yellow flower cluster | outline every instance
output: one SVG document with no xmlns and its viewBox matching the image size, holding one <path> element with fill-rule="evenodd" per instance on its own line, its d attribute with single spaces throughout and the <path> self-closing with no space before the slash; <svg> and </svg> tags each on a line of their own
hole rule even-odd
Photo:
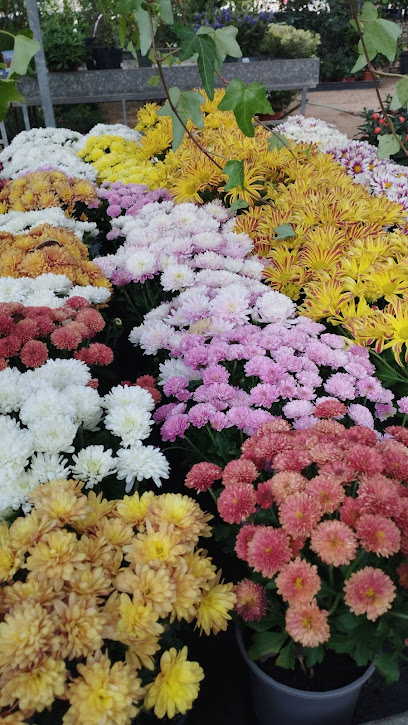
<svg viewBox="0 0 408 725">
<path fill-rule="evenodd" d="M 111 287 L 110 282 L 103 276 L 99 267 L 89 259 L 88 248 L 73 232 L 65 228 L 60 228 L 44 224 L 34 228 L 27 233 L 13 235 L 12 233 L 0 231 L 0 276 L 8 276 L 16 278 L 23 277 L 34 278 L 44 273 L 65 274 L 74 284 L 84 286 L 92 284 L 97 287 Z"/>
<path fill-rule="evenodd" d="M 72 215 L 76 202 L 82 202 L 86 204 L 97 200 L 96 187 L 88 180 L 77 177 L 69 177 L 61 171 L 51 170 L 53 171 L 38 171 L 21 176 L 6 183 L 0 193 L 0 214 L 12 211 L 26 211 L 39 210 L 52 207 L 60 207 L 65 210 L 68 216 Z"/>
<path fill-rule="evenodd" d="M 69 708 L 63 718 L 64 725 L 114 723 L 118 725 L 129 725 L 140 707 L 153 708 L 159 718 L 187 712 L 197 695 L 203 672 L 198 663 L 187 661 L 187 647 L 177 653 L 174 648 L 162 653 L 158 671 L 155 657 L 161 648 L 160 642 L 165 619 L 193 621 L 206 632 L 224 630 L 236 599 L 232 584 L 223 584 L 206 552 L 197 548 L 199 537 L 210 535 L 209 518 L 195 501 L 180 494 L 136 493 L 119 501 L 109 501 L 91 491 L 87 496 L 82 493 L 83 483 L 71 480 L 55 480 L 33 489 L 30 498 L 33 507 L 26 517 L 17 518 L 9 527 L 3 522 L 0 527 L 0 707 L 6 720 L 11 710 L 16 724 L 51 706 L 57 698 L 68 700 Z M 119 660 L 113 640 L 126 648 L 126 661 Z M 145 686 L 147 670 L 152 672 Z"/>
</svg>

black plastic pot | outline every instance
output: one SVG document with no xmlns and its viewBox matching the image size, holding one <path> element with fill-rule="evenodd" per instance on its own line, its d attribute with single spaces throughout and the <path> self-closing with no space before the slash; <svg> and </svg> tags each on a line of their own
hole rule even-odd
<svg viewBox="0 0 408 725">
<path fill-rule="evenodd" d="M 137 56 L 138 66 L 141 67 L 150 67 L 152 66 L 152 62 L 148 57 L 147 55 L 142 55 L 140 50 L 136 50 Z"/>
<path fill-rule="evenodd" d="M 123 57 L 123 51 L 121 48 L 109 47 L 100 47 L 94 45 L 92 39 L 88 39 L 86 43 L 89 49 L 91 56 L 87 62 L 87 70 L 121 69 L 121 64 Z"/>
<path fill-rule="evenodd" d="M 400 63 L 400 70 L 401 74 L 408 74 L 408 51 L 406 50 L 401 52 Z"/>
</svg>

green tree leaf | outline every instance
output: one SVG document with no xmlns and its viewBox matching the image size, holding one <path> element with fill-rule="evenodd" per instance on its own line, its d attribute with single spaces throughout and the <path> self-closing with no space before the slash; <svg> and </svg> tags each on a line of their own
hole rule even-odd
<svg viewBox="0 0 408 725">
<path fill-rule="evenodd" d="M 115 11 L 116 13 L 125 15 L 136 11 L 140 4 L 140 0 L 118 0 L 115 6 Z M 107 12 L 109 11 L 104 11 Z"/>
<path fill-rule="evenodd" d="M 278 654 L 288 637 L 287 632 L 261 632 L 253 635 L 252 644 L 248 650 L 248 654 L 254 661 L 264 657 Z"/>
<path fill-rule="evenodd" d="M 247 208 L 248 208 L 249 204 L 248 202 L 238 197 L 231 205 L 229 209 L 230 212 L 234 212 L 240 209 Z"/>
<path fill-rule="evenodd" d="M 350 72 L 352 73 L 356 73 L 366 66 L 367 64 L 367 60 L 364 54 L 360 55 L 359 55 L 357 59 Z"/>
<path fill-rule="evenodd" d="M 237 160 L 231 160 L 226 163 L 223 169 L 223 173 L 227 174 L 229 178 L 224 188 L 225 192 L 229 191 L 234 188 L 239 187 L 243 188 L 244 182 L 244 162 Z"/>
<path fill-rule="evenodd" d="M 144 9 L 143 9 L 141 0 L 137 0 L 136 17 L 139 31 L 140 47 L 140 53 L 144 56 L 148 53 L 152 43 L 151 30 L 148 12 Z M 156 31 L 157 25 L 157 20 L 153 17 L 153 30 Z"/>
<path fill-rule="evenodd" d="M 150 77 L 148 81 L 148 84 L 153 87 L 157 87 L 157 86 L 160 82 L 160 78 L 158 75 L 154 75 Z"/>
<path fill-rule="evenodd" d="M 295 231 L 294 231 L 292 226 L 289 224 L 284 223 L 284 224 L 279 225 L 278 227 L 274 229 L 275 233 L 275 239 L 285 239 L 291 237 L 295 237 L 296 235 Z"/>
<path fill-rule="evenodd" d="M 380 19 L 367 23 L 367 29 L 364 34 L 364 38 L 367 33 L 367 41 L 369 40 L 376 47 L 377 51 L 385 55 L 390 62 L 394 61 L 397 49 L 397 40 L 403 31 L 398 26 L 390 21 L 380 18 Z"/>
<path fill-rule="evenodd" d="M 6 79 L 0 79 L 0 121 L 4 120 L 6 116 L 8 111 L 9 103 L 17 101 L 22 103 L 24 100 L 23 96 L 19 93 L 15 87 L 14 81 Z"/>
<path fill-rule="evenodd" d="M 378 13 L 376 8 L 373 3 L 369 2 L 365 2 L 363 5 L 361 12 L 361 17 L 363 21 L 376 19 L 378 17 Z"/>
<path fill-rule="evenodd" d="M 215 30 L 215 43 L 217 56 L 222 64 L 227 55 L 236 58 L 242 57 L 242 52 L 236 39 L 238 31 L 236 27 L 229 25 Z"/>
<path fill-rule="evenodd" d="M 160 17 L 163 22 L 169 25 L 172 25 L 174 21 L 171 0 L 155 0 L 158 2 L 160 9 Z"/>
<path fill-rule="evenodd" d="M 286 145 L 284 136 L 278 131 L 274 130 L 268 140 L 268 146 L 270 150 L 274 150 L 275 149 L 279 150 Z"/>
<path fill-rule="evenodd" d="M 400 144 L 394 136 L 390 134 L 380 135 L 378 138 L 378 150 L 377 155 L 379 159 L 387 158 L 391 155 L 397 153 L 400 149 Z"/>
<path fill-rule="evenodd" d="M 172 147 L 173 151 L 177 150 L 184 136 L 185 130 L 183 124 L 186 124 L 189 118 L 198 128 L 203 128 L 204 123 L 200 106 L 205 102 L 204 96 L 196 91 L 185 91 L 181 92 L 176 86 L 169 89 L 170 99 L 180 118 L 173 111 L 168 100 L 165 103 L 159 110 L 157 114 L 161 116 L 171 116 L 173 124 L 173 142 Z M 183 122 L 181 124 L 180 117 Z"/>
<path fill-rule="evenodd" d="M 408 76 L 404 75 L 398 82 L 396 87 L 398 98 L 400 102 L 400 106 L 407 104 L 408 100 Z"/>
<path fill-rule="evenodd" d="M 215 60 L 217 56 L 215 44 L 211 37 L 207 35 L 196 35 L 196 52 L 198 52 L 197 64 L 203 86 L 210 100 L 213 100 L 214 96 L 214 78 Z"/>
<path fill-rule="evenodd" d="M 250 137 L 254 136 L 255 132 L 252 120 L 254 114 L 259 113 L 272 113 L 272 107 L 266 97 L 266 89 L 258 81 L 247 85 L 242 80 L 232 79 L 228 85 L 224 97 L 218 105 L 219 110 L 233 110 L 238 126 L 244 134 Z"/>
<path fill-rule="evenodd" d="M 24 75 L 27 73 L 28 66 L 31 60 L 41 47 L 38 42 L 22 34 L 16 34 L 14 42 L 14 50 L 12 59 L 9 70 L 8 77 L 10 78 L 13 74 Z"/>
</svg>

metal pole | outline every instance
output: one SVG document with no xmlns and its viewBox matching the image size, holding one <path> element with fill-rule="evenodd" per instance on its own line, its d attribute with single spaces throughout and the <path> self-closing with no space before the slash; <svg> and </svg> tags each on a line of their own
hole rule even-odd
<svg viewBox="0 0 408 725">
<path fill-rule="evenodd" d="M 40 44 L 40 49 L 35 56 L 35 62 L 40 95 L 43 108 L 45 124 L 52 127 L 56 126 L 52 101 L 49 84 L 46 62 L 43 46 L 41 27 L 37 4 L 36 0 L 26 0 L 26 6 L 29 25 L 33 33 L 34 37 Z"/>
</svg>

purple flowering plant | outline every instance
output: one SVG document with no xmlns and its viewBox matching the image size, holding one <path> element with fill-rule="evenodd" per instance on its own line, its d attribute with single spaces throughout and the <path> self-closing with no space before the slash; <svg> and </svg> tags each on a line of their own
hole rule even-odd
<svg viewBox="0 0 408 725">
<path fill-rule="evenodd" d="M 234 8 L 230 7 L 219 8 L 215 7 L 211 9 L 195 15 L 194 20 L 196 31 L 201 26 L 213 27 L 215 29 L 221 28 L 231 25 L 238 28 L 237 41 L 241 49 L 243 57 L 250 57 L 259 56 L 261 44 L 270 23 L 274 21 L 274 12 L 260 11 L 247 5 L 243 8 L 238 5 Z"/>
</svg>

